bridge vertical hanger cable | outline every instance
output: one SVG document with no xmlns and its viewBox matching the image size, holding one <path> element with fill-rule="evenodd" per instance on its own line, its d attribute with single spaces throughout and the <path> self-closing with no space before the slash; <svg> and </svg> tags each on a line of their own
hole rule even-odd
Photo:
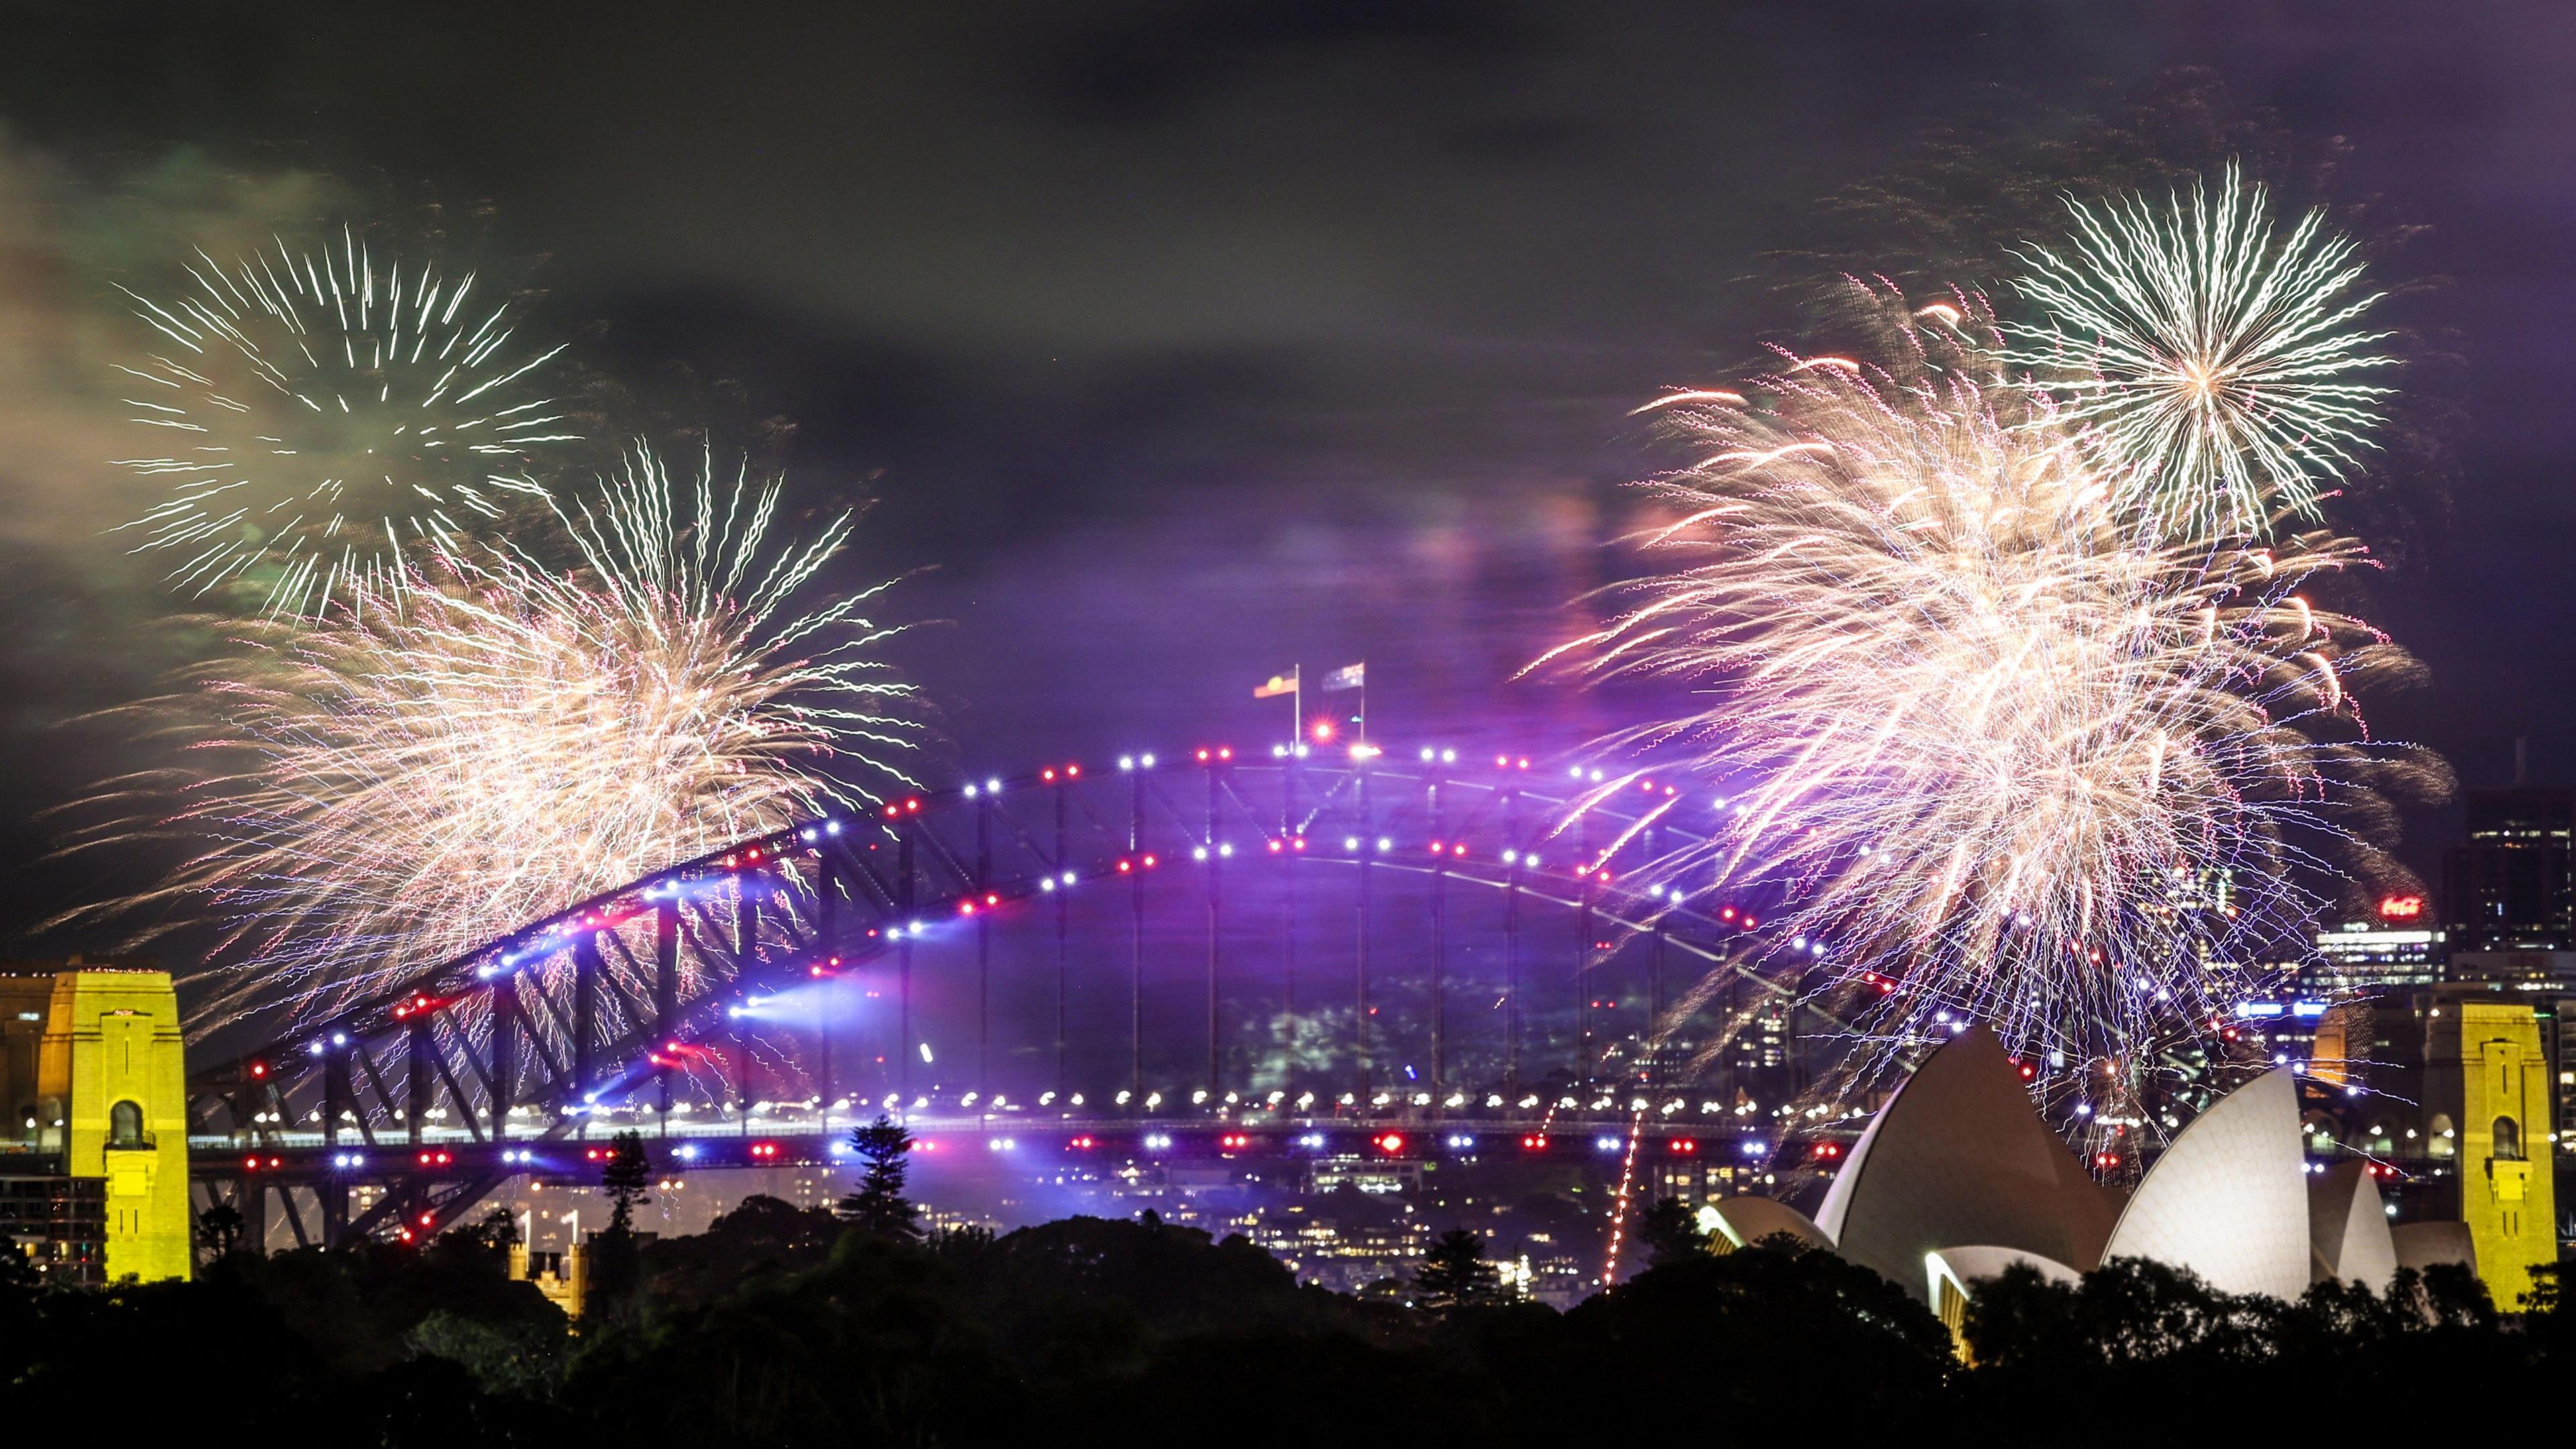
<svg viewBox="0 0 2576 1449">
<path fill-rule="evenodd" d="M 491 1034 L 493 1063 L 489 1105 L 494 1140 L 506 1143 L 509 1138 L 509 1114 L 516 1101 L 520 1039 L 519 1034 L 524 1021 L 519 994 L 519 974 L 514 970 L 504 970 L 494 987 L 493 1022 Z"/>
<path fill-rule="evenodd" d="M 1055 891 L 1056 960 L 1055 1023 L 1055 1088 L 1060 1097 L 1068 1091 L 1069 922 L 1070 888 Z M 1064 789 L 1054 791 L 1054 854 L 1049 869 L 1064 873 L 1070 886 L 1067 799 Z"/>
<path fill-rule="evenodd" d="M 1505 879 L 1505 1004 L 1506 1010 L 1505 1083 L 1516 1101 L 1520 1087 L 1521 1001 L 1521 863 L 1524 853 L 1519 824 L 1520 789 L 1517 785 L 1507 788 L 1504 799 Z"/>
<path fill-rule="evenodd" d="M 992 1094 L 989 1053 L 990 1033 L 990 956 L 992 912 L 978 909 L 977 921 L 978 1051 L 974 1089 L 989 1098 Z M 977 800 L 977 863 L 974 889 L 979 900 L 992 890 L 992 814 L 994 803 L 992 792 L 983 792 Z"/>
<path fill-rule="evenodd" d="M 1130 775 L 1129 858 L 1137 864 L 1130 870 L 1131 900 L 1130 1018 L 1131 1040 L 1129 1092 L 1131 1111 L 1141 1115 L 1144 1110 L 1144 1089 L 1142 1083 L 1144 943 L 1145 939 L 1145 915 L 1143 854 L 1145 795 L 1144 776 L 1141 770 Z"/>
<path fill-rule="evenodd" d="M 912 977 L 914 934 L 910 926 L 916 906 L 916 877 L 915 836 L 919 826 L 917 817 L 907 817 L 897 822 L 898 854 L 897 907 L 902 935 L 897 948 L 899 1038 L 897 1052 L 897 1089 L 908 1110 L 912 1058 L 914 1050 L 912 1022 Z"/>
<path fill-rule="evenodd" d="M 1355 1106 L 1363 1120 L 1371 1113 L 1370 1000 L 1370 930 L 1374 823 L 1371 817 L 1368 786 L 1371 773 L 1368 760 L 1364 755 L 1354 760 L 1355 801 L 1360 824 L 1356 916 L 1354 1049 L 1357 1080 Z"/>
<path fill-rule="evenodd" d="M 1281 837 L 1284 844 L 1283 862 L 1283 1031 L 1285 1036 L 1281 1088 L 1292 1096 L 1298 1091 L 1297 994 L 1297 850 L 1298 830 L 1297 797 L 1303 746 L 1299 736 L 1303 731 L 1302 710 L 1282 765 Z"/>
<path fill-rule="evenodd" d="M 597 1030 L 597 1000 L 601 962 L 598 931 L 586 928 L 576 935 L 573 948 L 574 994 L 571 1053 L 572 1077 L 570 1085 L 576 1112 L 594 1079 Z M 587 1139 L 589 1114 L 582 1111 L 574 1133 L 576 1140 Z"/>
<path fill-rule="evenodd" d="M 435 1077 L 430 1064 L 432 1046 L 429 1017 L 425 1012 L 411 1016 L 406 1028 L 406 1144 L 414 1149 L 420 1145 L 426 1120 L 435 1098 Z"/>
<path fill-rule="evenodd" d="M 1221 935 L 1221 877 L 1222 853 L 1218 844 L 1221 771 L 1227 768 L 1222 761 L 1212 762 L 1206 773 L 1206 815 L 1205 848 L 1208 852 L 1206 904 L 1207 922 L 1206 990 L 1206 1087 L 1212 1097 L 1221 1096 L 1219 1018 Z"/>
<path fill-rule="evenodd" d="M 1594 1079 L 1595 1056 L 1593 1050 L 1591 983 L 1587 968 L 1592 949 L 1595 905 L 1595 873 L 1592 867 L 1592 822 L 1589 807 L 1579 806 L 1577 865 L 1580 875 L 1576 947 L 1573 966 L 1577 1000 L 1575 1085 L 1586 1088 Z"/>
<path fill-rule="evenodd" d="M 661 1134 L 668 1136 L 668 1120 L 672 1105 L 671 1075 L 673 1068 L 670 1058 L 659 1049 L 669 1044 L 675 1027 L 678 986 L 679 910 L 675 884 L 665 887 L 671 894 L 653 910 L 655 950 L 654 1033 L 656 1048 L 656 1110 Z"/>
<path fill-rule="evenodd" d="M 814 924 L 813 957 L 823 964 L 815 969 L 830 969 L 838 966 L 839 918 L 838 894 L 827 850 L 818 848 L 813 855 Z M 827 1138 L 831 1132 L 836 1088 L 832 1000 L 835 977 L 826 978 L 824 989 L 816 994 L 816 1045 L 819 1057 L 818 1094 L 821 1126 Z"/>
<path fill-rule="evenodd" d="M 1430 1018 L 1430 1086 L 1437 1114 L 1445 1095 L 1445 985 L 1447 938 L 1447 838 L 1444 826 L 1441 772 L 1435 764 L 1426 783 L 1433 855 L 1431 890 Z"/>
</svg>

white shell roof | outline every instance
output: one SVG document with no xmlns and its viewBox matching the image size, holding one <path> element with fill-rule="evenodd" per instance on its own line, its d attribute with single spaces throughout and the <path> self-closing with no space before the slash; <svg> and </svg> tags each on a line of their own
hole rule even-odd
<svg viewBox="0 0 2576 1449">
<path fill-rule="evenodd" d="M 2077 1270 L 2055 1260 L 2016 1249 L 1988 1246 L 1966 1246 L 1941 1249 L 1926 1255 L 1926 1286 L 1937 1303 L 1940 1283 L 1945 1278 L 1961 1285 L 1963 1292 L 1979 1281 L 1999 1276 L 2014 1265 L 2029 1265 L 2046 1281 L 2067 1286 L 2079 1285 L 2083 1276 Z"/>
<path fill-rule="evenodd" d="M 2320 1276 L 2356 1281 L 2377 1291 L 2385 1288 L 2399 1265 L 2383 1201 L 2365 1162 L 2351 1159 L 2312 1179 L 2309 1186 L 2310 1240 Z"/>
<path fill-rule="evenodd" d="M 2214 1102 L 2177 1137 L 2140 1184 L 2111 1234 L 2105 1257 L 2140 1257 L 2191 1270 L 2221 1291 L 2297 1298 L 2310 1282 L 2307 1181 L 2301 1149 L 2295 1084 L 2288 1070 L 2273 1070 Z"/>
<path fill-rule="evenodd" d="M 1787 1204 L 1765 1197 L 1738 1194 L 1712 1204 L 1718 1220 L 1718 1229 L 1737 1248 L 1785 1233 L 1812 1247 L 1833 1248 L 1833 1243 L 1812 1220 Z"/>
<path fill-rule="evenodd" d="M 1926 1255 L 1953 1245 L 1984 1245 L 2088 1269 L 2098 1262 L 2113 1221 L 2111 1205 L 2075 1157 L 2040 1120 L 2002 1044 L 1985 1028 L 1973 1028 L 1935 1050 L 1875 1118 L 1831 1184 L 1815 1222 L 1846 1258 L 1880 1273 L 1920 1296 L 1927 1294 Z M 2299 1232 L 2302 1281 L 2305 1267 L 2304 1207 L 2292 1225 Z"/>
<path fill-rule="evenodd" d="M 2457 1264 L 2475 1270 L 2474 1241 L 2466 1223 L 2458 1221 L 2426 1221 L 2401 1225 L 2392 1229 L 2392 1243 L 2399 1266 L 2419 1270 L 2439 1264 Z"/>
</svg>

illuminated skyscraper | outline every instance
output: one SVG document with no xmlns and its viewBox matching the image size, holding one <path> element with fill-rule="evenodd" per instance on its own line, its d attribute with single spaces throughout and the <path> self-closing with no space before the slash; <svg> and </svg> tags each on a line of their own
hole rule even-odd
<svg viewBox="0 0 2576 1449">
<path fill-rule="evenodd" d="M 2467 792 L 2467 842 L 2446 854 L 2444 873 L 2444 924 L 2452 952 L 2576 950 L 2576 790 L 2514 788 Z"/>
</svg>

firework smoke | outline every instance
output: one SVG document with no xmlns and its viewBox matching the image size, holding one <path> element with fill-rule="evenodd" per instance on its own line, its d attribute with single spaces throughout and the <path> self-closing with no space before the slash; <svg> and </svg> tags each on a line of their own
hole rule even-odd
<svg viewBox="0 0 2576 1449">
<path fill-rule="evenodd" d="M 264 592 L 271 612 L 312 612 L 353 588 L 381 595 L 401 580 L 400 552 L 421 544 L 454 548 L 470 525 L 496 518 L 540 489 L 524 476 L 531 458 L 550 444 L 573 440 L 560 409 L 534 379 L 563 348 L 532 352 L 517 343 L 508 303 L 477 294 L 473 274 L 451 281 L 429 266 L 379 265 L 350 234 L 340 244 L 297 257 L 282 244 L 222 267 L 200 252 L 192 291 L 166 305 L 128 293 L 160 344 L 145 367 L 120 367 L 137 388 L 125 401 L 157 451 L 117 460 L 120 466 L 169 485 L 169 496 L 127 525 L 145 548 L 175 555 L 169 582 L 194 597 L 242 580 Z"/>
<path fill-rule="evenodd" d="M 2314 903 L 2297 876 L 2329 845 L 2380 863 L 2347 827 L 2421 763 L 2367 746 L 2354 698 L 2363 687 L 2412 673 L 2412 661 L 2363 622 L 2315 606 L 2302 591 L 2365 560 L 2353 542 L 2314 534 L 2274 546 L 2139 544 L 2112 476 L 2041 399 L 2007 381 L 1981 308 L 1962 297 L 1889 329 L 1885 363 L 1797 357 L 1737 395 L 1705 391 L 1653 408 L 1700 460 L 1652 487 L 1677 517 L 1647 539 L 1662 570 L 1628 587 L 1608 627 L 1571 646 L 1596 674 L 1680 680 L 1711 696 L 1705 708 L 1632 735 L 1628 743 L 1685 749 L 1725 803 L 1709 845 L 1659 863 L 1666 880 L 1777 900 L 1766 917 L 1801 976 L 1858 1012 L 1857 1074 L 1972 1020 L 1992 1024 L 2018 1054 L 2072 1071 L 2203 1030 L 2246 981 L 2262 949 L 2298 926 Z"/>
<path fill-rule="evenodd" d="M 214 997 L 198 1018 L 200 1031 L 276 1006 L 307 1020 L 600 892 L 906 777 L 897 761 L 923 737 L 911 714 L 912 690 L 870 654 L 891 631 L 862 614 L 883 585 L 798 613 L 794 602 L 852 535 L 847 513 L 801 544 L 771 540 L 781 484 L 717 486 L 709 468 L 683 489 L 641 449 L 591 503 L 559 515 L 586 565 L 562 574 L 503 548 L 439 552 L 413 574 L 350 577 L 344 602 L 316 620 L 268 618 L 240 626 L 241 650 L 197 671 L 188 690 L 141 707 L 143 717 L 218 764 L 180 786 L 176 812 L 134 819 L 130 805 L 158 798 L 167 781 L 127 780 L 104 796 L 126 815 L 88 837 L 93 844 L 158 835 L 211 843 L 150 893 L 81 914 L 87 917 L 170 911 L 141 940 L 188 923 L 220 926 Z"/>
<path fill-rule="evenodd" d="M 2379 296 L 2354 294 L 2362 270 L 2349 240 L 2327 234 L 2317 211 L 2277 240 L 2264 189 L 2245 186 L 2231 165 L 2213 198 L 2204 184 L 2158 209 L 2137 196 L 2096 210 L 2069 200 L 2074 230 L 2064 253 L 2029 246 L 2015 290 L 2042 314 L 2027 327 L 2009 328 L 2009 359 L 2059 402 L 2049 426 L 2073 432 L 2154 539 L 2260 535 L 2281 515 L 2317 519 L 2322 495 L 2354 465 L 2390 389 L 2360 379 L 2394 360 L 2368 350 L 2389 335 L 2356 325 Z"/>
</svg>

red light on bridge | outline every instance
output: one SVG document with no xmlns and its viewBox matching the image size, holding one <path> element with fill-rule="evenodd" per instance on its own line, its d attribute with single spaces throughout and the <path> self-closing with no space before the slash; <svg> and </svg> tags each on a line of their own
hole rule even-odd
<svg viewBox="0 0 2576 1449">
<path fill-rule="evenodd" d="M 1130 873 L 1133 868 L 1131 861 L 1123 858 L 1116 862 L 1116 868 L 1119 873 Z"/>
<path fill-rule="evenodd" d="M 1544 1135 L 1536 1134 L 1522 1136 L 1521 1145 L 1525 1150 L 1545 1150 L 1548 1140 Z"/>
<path fill-rule="evenodd" d="M 1302 834 L 1291 838 L 1290 847 L 1293 851 L 1303 851 L 1306 847 L 1306 841 Z"/>
<path fill-rule="evenodd" d="M 1063 768 L 1068 779 L 1079 778 L 1082 769 L 1078 763 L 1069 763 Z"/>
<path fill-rule="evenodd" d="M 252 1062 L 249 1067 L 249 1074 L 253 1079 L 266 1078 L 269 1068 L 265 1062 Z"/>
<path fill-rule="evenodd" d="M 1051 783 L 1057 779 L 1057 771 L 1050 767 L 1041 772 L 1042 781 Z"/>
<path fill-rule="evenodd" d="M 1383 1152 L 1391 1155 L 1400 1153 L 1405 1149 L 1406 1141 L 1402 1134 L 1390 1132 L 1373 1139 L 1373 1144 Z"/>
<path fill-rule="evenodd" d="M 1205 748 L 1201 748 L 1195 751 L 1195 756 L 1198 762 L 1205 763 L 1211 759 L 1211 752 Z"/>
<path fill-rule="evenodd" d="M 1839 1144 L 1828 1142 L 1820 1142 L 1813 1145 L 1811 1156 L 1817 1159 L 1828 1159 L 1840 1157 L 1842 1150 Z"/>
<path fill-rule="evenodd" d="M 1673 1153 L 1679 1155 L 1695 1155 L 1698 1145 L 1694 1139 L 1675 1139 L 1669 1145 L 1669 1150 Z"/>
<path fill-rule="evenodd" d="M 1096 1145 L 1096 1138 L 1086 1134 L 1073 1137 L 1068 1145 L 1073 1149 L 1087 1151 L 1093 1149 Z"/>
<path fill-rule="evenodd" d="M 976 909 L 976 903 L 972 900 L 963 900 L 958 903 L 959 914 L 963 916 L 972 916 Z"/>
<path fill-rule="evenodd" d="M 423 1166 L 443 1166 L 453 1162 L 452 1154 L 444 1151 L 423 1151 L 417 1155 L 417 1164 Z M 598 1156 L 594 1150 L 593 1157 Z"/>
<path fill-rule="evenodd" d="M 1277 839 L 1273 839 L 1268 842 L 1268 850 L 1272 853 L 1281 853 L 1285 847 L 1283 842 Z"/>
<path fill-rule="evenodd" d="M 1155 868 L 1158 864 L 1158 859 L 1155 855 L 1149 854 L 1143 857 L 1143 863 L 1146 868 Z"/>
<path fill-rule="evenodd" d="M 1316 722 L 1312 727 L 1310 733 L 1313 740 L 1318 743 L 1329 743 L 1335 736 L 1335 727 L 1330 720 Z"/>
<path fill-rule="evenodd" d="M 749 1149 L 749 1154 L 753 1159 L 764 1162 L 774 1161 L 781 1151 L 777 1144 L 768 1142 L 753 1143 Z"/>
<path fill-rule="evenodd" d="M 1220 1136 L 1220 1148 L 1230 1151 L 1248 1149 L 1253 1142 L 1248 1134 L 1230 1133 Z"/>
</svg>

